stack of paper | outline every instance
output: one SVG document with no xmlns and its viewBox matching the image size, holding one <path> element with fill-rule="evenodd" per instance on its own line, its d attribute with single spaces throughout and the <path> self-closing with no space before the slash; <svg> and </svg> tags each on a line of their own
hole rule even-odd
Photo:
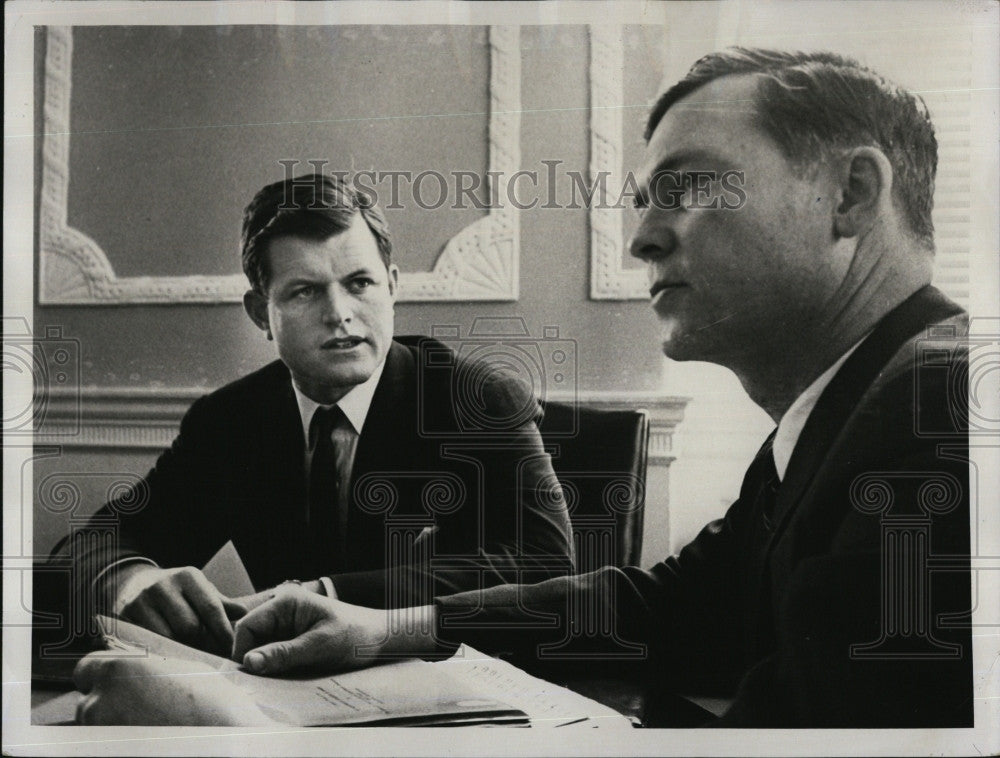
<svg viewBox="0 0 1000 758">
<path fill-rule="evenodd" d="M 574 692 L 536 678 L 511 665 L 463 645 L 449 660 L 433 663 L 417 660 L 407 660 L 336 675 L 298 678 L 276 678 L 256 676 L 243 671 L 238 663 L 188 646 L 122 620 L 99 616 L 107 645 L 125 655 L 157 655 L 169 660 L 197 662 L 222 675 L 248 693 L 260 709 L 276 720 L 298 726 L 380 726 L 505 725 L 541 727 L 604 727 L 631 728 L 631 722 L 614 710 Z M 229 541 L 202 570 L 223 594 L 236 597 L 255 591 L 234 545 Z M 54 701 L 45 714 L 33 714 L 33 723 L 51 723 L 72 718 L 77 696 L 70 694 Z"/>
<path fill-rule="evenodd" d="M 346 673 L 318 677 L 288 678 L 261 677 L 244 672 L 236 662 L 189 647 L 124 621 L 98 617 L 109 646 L 128 654 L 155 654 L 170 660 L 196 662 L 210 667 L 244 690 L 267 715 L 285 723 L 301 726 L 386 725 L 417 726 L 483 723 L 528 723 L 527 714 L 494 696 L 494 690 L 470 680 L 453 677 L 448 670 L 436 664 L 418 660 L 408 660 Z"/>
<path fill-rule="evenodd" d="M 572 725 L 584 728 L 633 728 L 632 722 L 617 711 L 571 690 L 534 677 L 506 662 L 486 655 L 464 644 L 453 657 L 432 665 L 447 669 L 449 676 L 492 693 L 527 714 L 532 727 L 564 727 Z"/>
<path fill-rule="evenodd" d="M 168 660 L 198 662 L 218 672 L 248 693 L 261 710 L 276 720 L 299 726 L 425 726 L 485 724 L 554 727 L 576 725 L 631 728 L 630 722 L 616 711 L 570 690 L 538 679 L 507 663 L 463 645 L 452 659 L 435 663 L 407 660 L 335 675 L 297 678 L 262 677 L 246 673 L 233 661 L 179 643 L 122 620 L 99 617 L 108 646 L 128 655 L 156 654 Z"/>
<path fill-rule="evenodd" d="M 532 727 L 562 727 L 572 725 L 631 728 L 633 723 L 614 710 L 570 690 L 531 676 L 512 665 L 481 653 L 467 646 L 462 646 L 452 658 L 438 663 L 410 662 L 410 667 L 397 678 L 395 686 L 401 688 L 389 696 L 391 702 L 408 702 L 413 697 L 420 697 L 427 693 L 428 682 L 420 680 L 427 668 L 413 668 L 414 663 L 444 669 L 453 685 L 463 684 L 477 693 L 471 699 L 483 703 L 483 709 L 493 709 L 493 716 L 487 718 L 465 714 L 472 720 L 511 723 L 516 720 L 509 715 L 501 716 L 501 704 L 491 699 L 499 698 L 529 718 Z M 231 541 L 225 544 L 203 568 L 204 575 L 224 594 L 231 596 L 250 594 L 255 590 L 236 548 Z M 400 663 L 380 668 L 373 681 L 379 680 L 382 673 L 389 672 L 390 678 Z M 365 674 L 358 673 L 345 676 L 368 683 L 372 670 Z M 444 701 L 447 688 L 439 688 L 434 698 Z M 455 724 L 460 715 L 453 711 L 447 716 Z M 420 689 L 409 690 L 410 676 Z M 431 723 L 432 717 L 427 714 L 424 723 Z M 302 723 L 292 718 L 287 718 L 293 723 Z M 365 684 L 369 689 L 377 685 Z"/>
</svg>

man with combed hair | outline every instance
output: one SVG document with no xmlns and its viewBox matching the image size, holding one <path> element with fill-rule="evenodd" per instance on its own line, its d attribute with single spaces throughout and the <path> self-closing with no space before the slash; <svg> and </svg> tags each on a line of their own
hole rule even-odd
<svg viewBox="0 0 1000 758">
<path fill-rule="evenodd" d="M 304 665 L 349 668 L 401 653 L 438 656 L 460 641 L 530 666 L 546 664 L 552 650 L 578 654 L 578 665 L 594 670 L 602 660 L 657 687 L 729 696 L 734 702 L 715 725 L 758 727 L 972 727 L 969 547 L 968 426 L 959 390 L 967 367 L 967 314 L 930 285 L 934 252 L 931 209 L 937 149 L 929 117 L 919 100 L 855 62 L 833 54 L 737 49 L 706 56 L 658 99 L 649 120 L 637 202 L 642 220 L 629 248 L 648 268 L 652 305 L 661 322 L 663 352 L 675 360 L 708 360 L 733 370 L 752 399 L 777 423 L 747 472 L 738 501 L 678 553 L 648 570 L 607 568 L 577 576 L 442 597 L 414 611 L 436 634 L 390 633 L 387 613 L 297 593 L 273 599 L 236 624 L 234 658 L 251 671 L 276 675 Z M 691 202 L 693 172 L 742 172 L 746 202 L 739 208 Z M 81 712 L 86 719 L 115 719 L 117 695 L 107 685 L 102 663 L 85 661 L 78 670 L 82 689 L 92 689 Z M 613 619 L 613 633 L 581 635 L 577 608 Z M 534 613 L 559 618 L 558 627 L 526 626 Z M 628 642 L 639 644 L 642 655 L 622 660 Z M 377 656 L 359 655 L 366 642 L 381 646 Z M 948 562 L 947 571 L 930 571 L 930 557 Z M 146 717 L 170 719 L 165 710 Z"/>
<path fill-rule="evenodd" d="M 393 338 L 398 276 L 386 221 L 371 198 L 337 175 L 314 174 L 272 183 L 259 191 L 245 210 L 242 234 L 242 264 L 251 286 L 243 298 L 247 314 L 277 347 L 279 360 L 198 400 L 183 418 L 179 435 L 136 491 L 101 508 L 93 523 L 99 528 L 111 518 L 117 531 L 114 543 L 88 537 L 90 526 L 71 536 L 62 550 L 74 563 L 77 598 L 85 610 L 100 609 L 198 647 L 231 652 L 232 621 L 268 594 L 235 601 L 219 593 L 198 568 L 231 539 L 259 591 L 292 579 L 318 595 L 379 608 L 428 602 L 437 594 L 570 573 L 573 567 L 568 515 L 558 491 L 550 498 L 554 475 L 536 424 L 541 409 L 529 390 L 508 376 L 462 361 L 442 343 L 425 338 Z M 469 429 L 460 416 L 474 400 L 483 428 Z M 470 382 L 471 401 L 455 391 Z M 426 371 L 428 350 L 435 356 L 434 371 Z"/>
</svg>

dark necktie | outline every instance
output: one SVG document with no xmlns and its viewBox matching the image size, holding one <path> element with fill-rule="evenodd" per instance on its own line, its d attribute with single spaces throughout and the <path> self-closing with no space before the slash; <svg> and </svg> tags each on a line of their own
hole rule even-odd
<svg viewBox="0 0 1000 758">
<path fill-rule="evenodd" d="M 748 528 L 749 541 L 742 569 L 746 607 L 745 614 L 745 642 L 749 659 L 755 660 L 765 653 L 773 643 L 773 633 L 770 614 L 766 611 L 770 606 L 770 587 L 767 568 L 768 548 L 776 530 L 775 511 L 780 480 L 777 472 L 770 438 L 762 447 L 746 472 L 741 498 L 750 498 L 752 522 Z"/>
<path fill-rule="evenodd" d="M 310 448 L 312 452 L 308 490 L 308 529 L 311 546 L 312 561 L 314 569 L 321 572 L 335 571 L 342 561 L 344 536 L 342 526 L 343 517 L 340 500 L 341 470 L 335 438 L 341 437 L 349 422 L 340 407 L 335 405 L 329 408 L 320 407 L 315 412 L 310 425 Z"/>
<path fill-rule="evenodd" d="M 775 527 L 774 514 L 780 482 L 777 472 L 772 446 L 773 435 L 762 446 L 747 470 L 741 488 L 741 499 L 747 501 L 754 513 L 760 514 L 754 517 L 765 529 L 768 534 L 773 533 Z"/>
</svg>

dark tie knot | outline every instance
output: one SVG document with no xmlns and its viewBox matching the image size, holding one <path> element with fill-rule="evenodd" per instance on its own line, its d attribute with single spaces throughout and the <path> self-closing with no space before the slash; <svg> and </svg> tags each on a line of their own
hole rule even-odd
<svg viewBox="0 0 1000 758">
<path fill-rule="evenodd" d="M 309 444 L 310 450 L 315 450 L 318 443 L 322 440 L 329 440 L 334 430 L 343 426 L 348 422 L 344 413 L 338 405 L 327 407 L 321 407 L 317 408 L 311 420 L 309 434 Z"/>
</svg>

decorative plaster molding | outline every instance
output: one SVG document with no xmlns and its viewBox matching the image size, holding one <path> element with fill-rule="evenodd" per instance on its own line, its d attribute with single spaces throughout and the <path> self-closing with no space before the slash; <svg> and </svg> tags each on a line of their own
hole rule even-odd
<svg viewBox="0 0 1000 758">
<path fill-rule="evenodd" d="M 591 231 L 591 280 L 590 297 L 594 300 L 648 300 L 648 284 L 643 269 L 626 269 L 622 264 L 624 250 L 622 209 L 611 207 L 612 202 L 605 202 L 605 188 L 623 188 L 622 123 L 622 106 L 624 54 L 621 25 L 590 25 L 590 182 L 599 184 L 589 216 Z M 602 175 L 606 176 L 606 183 L 598 182 Z"/>
<path fill-rule="evenodd" d="M 70 103 L 72 60 L 72 28 L 48 27 L 45 70 L 44 137 L 40 225 L 39 304 L 94 305 L 137 303 L 182 303 L 239 302 L 247 286 L 242 274 L 225 276 L 117 277 L 107 257 L 97 242 L 67 224 L 69 175 Z"/>
<path fill-rule="evenodd" d="M 204 388 L 139 389 L 111 387 L 107 388 L 85 388 L 74 391 L 53 391 L 43 400 L 44 406 L 38 414 L 38 431 L 34 437 L 35 444 L 59 445 L 65 448 L 114 448 L 158 450 L 168 447 L 179 430 L 181 418 L 194 401 L 211 390 Z"/>
<path fill-rule="evenodd" d="M 68 225 L 70 102 L 72 63 L 72 28 L 50 26 L 47 31 L 47 49 L 45 65 L 44 137 L 40 221 L 39 304 L 92 305 L 156 303 L 178 304 L 240 302 L 247 285 L 242 274 L 216 276 L 118 277 L 98 242 Z M 400 278 L 400 302 L 450 301 L 502 301 L 519 299 L 519 218 L 514 207 L 496 207 L 449 240 L 430 272 L 403 272 Z M 490 61 L 489 171 L 510 176 L 520 168 L 520 62 L 519 27 L 494 25 L 489 31 Z"/>
<path fill-rule="evenodd" d="M 444 301 L 516 301 L 519 296 L 519 272 L 520 240 L 518 211 L 509 204 L 504 205 L 501 198 L 491 198 L 492 207 L 486 216 L 469 225 L 450 240 L 437 260 L 432 271 L 403 273 L 400 278 L 400 297 L 405 302 Z M 490 26 L 489 37 L 491 51 L 489 147 L 489 170 L 508 178 L 520 169 L 521 56 L 519 26 Z"/>
<path fill-rule="evenodd" d="M 40 431 L 34 437 L 35 445 L 58 445 L 68 449 L 116 448 L 142 450 L 162 450 L 169 446 L 176 435 L 183 415 L 192 403 L 210 390 L 206 388 L 171 388 L 155 389 L 111 387 L 51 392 L 40 415 Z M 575 399 L 581 404 L 604 409 L 645 409 L 650 415 L 649 463 L 655 465 L 668 465 L 672 460 L 672 437 L 675 427 L 682 421 L 688 398 L 663 396 L 647 392 L 582 392 L 575 395 L 551 394 L 550 399 L 566 402 Z"/>
</svg>

